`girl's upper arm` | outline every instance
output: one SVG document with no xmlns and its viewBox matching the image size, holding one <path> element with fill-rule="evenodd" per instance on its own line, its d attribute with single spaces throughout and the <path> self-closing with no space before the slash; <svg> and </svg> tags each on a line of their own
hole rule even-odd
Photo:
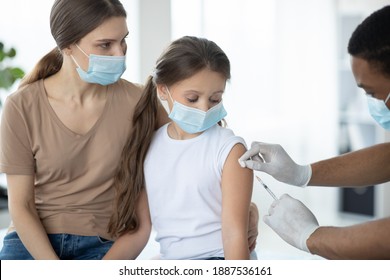
<svg viewBox="0 0 390 280">
<path fill-rule="evenodd" d="M 222 179 L 222 188 L 223 198 L 236 205 L 233 212 L 236 213 L 236 210 L 241 210 L 243 214 L 247 215 L 251 199 L 252 194 L 253 182 L 253 171 L 247 168 L 242 168 L 239 164 L 238 160 L 243 153 L 245 153 L 246 149 L 241 143 L 237 143 L 231 150 L 226 160 L 223 168 Z"/>
<path fill-rule="evenodd" d="M 246 150 L 244 146 L 239 143 L 234 146 L 230 152 L 225 162 L 222 175 L 222 226 L 224 238 L 230 239 L 232 237 L 236 239 L 238 235 L 241 241 L 246 243 L 239 246 L 241 250 L 247 250 L 247 233 L 249 216 L 249 209 L 251 201 L 253 182 L 253 171 L 249 169 L 240 167 L 238 160 Z"/>
</svg>

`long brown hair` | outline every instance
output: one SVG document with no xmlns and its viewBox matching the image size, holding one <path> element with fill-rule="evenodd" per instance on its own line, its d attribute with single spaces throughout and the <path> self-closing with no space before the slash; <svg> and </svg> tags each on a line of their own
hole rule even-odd
<svg viewBox="0 0 390 280">
<path fill-rule="evenodd" d="M 169 86 L 188 78 L 200 71 L 206 68 L 222 74 L 227 80 L 230 79 L 230 63 L 227 56 L 218 45 L 213 42 L 203 38 L 186 36 L 174 41 L 173 41 L 157 60 L 155 68 L 152 75 L 148 79 L 144 89 L 143 94 L 136 107 L 133 119 L 133 127 L 128 140 L 123 150 L 121 157 L 120 166 L 114 183 L 116 191 L 115 209 L 110 221 L 108 230 L 113 236 L 117 236 L 127 232 L 135 231 L 139 224 L 135 210 L 137 201 L 140 193 L 145 188 L 144 167 L 144 161 L 155 130 L 157 125 L 157 114 L 161 105 L 158 100 L 156 85 L 163 84 Z"/>
<path fill-rule="evenodd" d="M 22 79 L 20 87 L 48 77 L 56 73 L 61 69 L 63 61 L 61 50 L 77 42 L 109 18 L 114 17 L 126 17 L 126 12 L 120 1 L 116 0 L 56 0 L 52 7 L 50 17 L 50 26 L 52 35 L 57 45 L 54 49 L 47 54 L 39 61 L 31 72 Z"/>
</svg>

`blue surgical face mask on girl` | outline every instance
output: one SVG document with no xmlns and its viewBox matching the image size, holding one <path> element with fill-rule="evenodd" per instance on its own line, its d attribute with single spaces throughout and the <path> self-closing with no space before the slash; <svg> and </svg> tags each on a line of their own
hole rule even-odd
<svg viewBox="0 0 390 280">
<path fill-rule="evenodd" d="M 88 70 L 84 71 L 79 65 L 72 55 L 71 56 L 76 65 L 78 66 L 77 71 L 81 79 L 88 83 L 96 83 L 101 85 L 105 85 L 112 84 L 118 81 L 126 69 L 126 65 L 125 61 L 127 56 L 110 56 L 96 55 L 92 54 L 88 55 L 76 44 L 77 48 L 85 55 L 89 58 L 89 63 Z"/>
<path fill-rule="evenodd" d="M 390 97 L 390 92 L 385 100 L 380 100 L 375 98 L 371 96 L 367 96 L 367 99 L 369 111 L 371 115 L 376 121 L 377 123 L 387 130 L 390 130 L 390 111 L 386 104 L 389 101 Z"/>
<path fill-rule="evenodd" d="M 172 111 L 169 114 L 169 118 L 179 125 L 180 128 L 186 132 L 192 134 L 202 132 L 208 129 L 216 124 L 224 118 L 227 114 L 226 110 L 224 109 L 222 101 L 208 110 L 207 112 L 194 108 L 186 106 L 178 102 L 173 100 L 168 88 L 167 89 L 169 96 L 173 103 Z"/>
</svg>

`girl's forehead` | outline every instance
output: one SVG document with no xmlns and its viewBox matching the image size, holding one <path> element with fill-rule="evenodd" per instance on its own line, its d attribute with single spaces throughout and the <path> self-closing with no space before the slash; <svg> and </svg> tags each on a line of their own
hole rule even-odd
<svg viewBox="0 0 390 280">
<path fill-rule="evenodd" d="M 221 73 L 217 72 L 208 69 L 204 69 L 185 79 L 180 81 L 174 84 L 173 87 L 193 87 L 197 88 L 208 87 L 220 87 L 224 88 L 226 84 L 226 78 Z"/>
</svg>

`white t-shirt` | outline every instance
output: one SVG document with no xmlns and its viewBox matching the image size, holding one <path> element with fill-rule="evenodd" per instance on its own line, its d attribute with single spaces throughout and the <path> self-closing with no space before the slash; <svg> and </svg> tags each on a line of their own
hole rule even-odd
<svg viewBox="0 0 390 280">
<path fill-rule="evenodd" d="M 169 137 L 167 131 L 168 124 L 156 131 L 144 163 L 146 184 L 152 223 L 157 233 L 156 241 L 160 243 L 161 259 L 203 259 L 211 257 L 224 257 L 222 240 L 221 221 L 221 210 L 222 206 L 221 191 L 221 180 L 223 167 L 226 159 L 235 144 L 239 143 L 246 144 L 241 137 L 235 136 L 231 130 L 216 125 L 195 138 L 187 140 L 174 140 Z"/>
</svg>

